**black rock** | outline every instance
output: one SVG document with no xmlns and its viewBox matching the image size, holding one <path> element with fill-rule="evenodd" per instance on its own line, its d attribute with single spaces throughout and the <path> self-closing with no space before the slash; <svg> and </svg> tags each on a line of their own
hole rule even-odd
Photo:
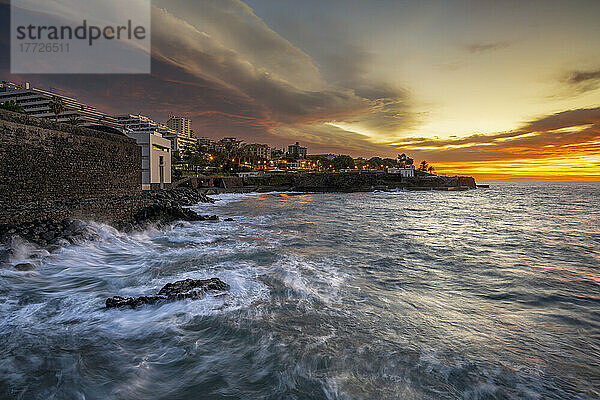
<svg viewBox="0 0 600 400">
<path fill-rule="evenodd" d="M 193 291 L 198 290 L 206 291 L 211 290 L 229 290 L 229 285 L 216 278 L 212 278 L 205 280 L 199 280 L 187 279 L 167 284 L 159 291 L 158 295 L 163 295 L 168 297 L 177 296 Z"/>
<path fill-rule="evenodd" d="M 206 292 L 212 290 L 223 291 L 229 289 L 229 285 L 217 278 L 213 278 L 205 280 L 198 280 L 188 279 L 166 284 L 159 292 L 156 296 L 127 297 L 115 296 L 106 300 L 106 308 L 112 308 L 128 306 L 132 308 L 146 304 L 153 304 L 159 301 L 171 301 L 191 298 L 192 299 L 202 298 Z"/>
<path fill-rule="evenodd" d="M 48 246 L 47 245 L 46 249 L 49 253 L 53 253 L 58 251 L 62 249 L 62 246 L 58 244 L 52 244 Z"/>
<path fill-rule="evenodd" d="M 148 304 L 152 304 L 159 300 L 165 300 L 167 299 L 162 297 L 156 296 L 142 296 L 137 298 L 129 297 L 115 296 L 106 300 L 106 308 L 114 308 L 128 306 L 134 308 L 141 305 Z"/>
<path fill-rule="evenodd" d="M 22 263 L 15 265 L 15 267 L 14 268 L 19 271 L 30 271 L 35 270 L 35 265 L 31 263 Z"/>
<path fill-rule="evenodd" d="M 43 233 L 42 232 L 41 236 L 44 240 L 49 241 L 53 240 L 54 239 L 56 235 L 54 231 L 48 231 Z"/>
<path fill-rule="evenodd" d="M 232 218 L 227 218 L 225 219 L 224 220 L 224 221 L 229 222 L 231 222 L 235 220 Z"/>
</svg>

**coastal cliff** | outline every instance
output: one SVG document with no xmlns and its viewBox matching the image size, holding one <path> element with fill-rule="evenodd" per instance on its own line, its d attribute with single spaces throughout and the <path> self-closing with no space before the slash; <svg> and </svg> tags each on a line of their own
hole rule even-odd
<svg viewBox="0 0 600 400">
<path fill-rule="evenodd" d="M 476 187 L 475 180 L 470 177 L 447 177 L 428 175 L 408 178 L 393 174 L 379 173 L 344 173 L 334 174 L 322 173 L 320 174 L 301 174 L 294 177 L 291 182 L 294 189 L 300 191 L 349 192 L 360 191 L 385 190 L 407 188 L 437 188 L 462 187 L 471 189 Z"/>
</svg>

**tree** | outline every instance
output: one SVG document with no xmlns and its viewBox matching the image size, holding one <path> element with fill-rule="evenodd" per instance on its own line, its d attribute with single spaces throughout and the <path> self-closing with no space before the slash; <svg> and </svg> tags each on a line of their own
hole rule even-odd
<svg viewBox="0 0 600 400">
<path fill-rule="evenodd" d="M 69 124 L 74 125 L 76 126 L 81 124 L 82 122 L 78 115 L 74 114 L 74 115 L 69 116 Z"/>
<path fill-rule="evenodd" d="M 402 167 L 407 167 L 413 165 L 414 160 L 403 153 L 404 154 L 398 155 L 398 162 L 401 168 Z"/>
<path fill-rule="evenodd" d="M 339 155 L 334 158 L 332 163 L 334 167 L 335 170 L 354 168 L 354 160 L 348 155 Z"/>
<path fill-rule="evenodd" d="M 434 173 L 432 172 L 436 169 L 425 160 L 422 160 L 420 164 L 418 169 L 417 170 L 422 172 L 429 173 Z"/>
<path fill-rule="evenodd" d="M 383 158 L 383 163 L 384 167 L 389 168 L 397 167 L 398 163 L 398 161 L 394 159 L 390 158 L 385 158 L 384 160 Z"/>
<path fill-rule="evenodd" d="M 6 102 L 0 103 L 0 109 L 3 109 L 9 111 L 25 114 L 25 112 L 24 108 L 15 101 L 11 100 Z"/>
<path fill-rule="evenodd" d="M 205 162 L 204 159 L 204 155 L 200 153 L 196 152 L 190 156 L 188 160 L 190 165 L 194 167 L 195 173 L 197 176 L 198 174 L 198 167 L 199 167 L 203 166 Z"/>
<path fill-rule="evenodd" d="M 64 104 L 62 98 L 57 96 L 53 96 L 52 99 L 49 104 L 50 111 L 55 115 L 55 120 L 57 121 L 58 120 L 58 116 L 64 112 L 65 110 Z"/>
<path fill-rule="evenodd" d="M 372 169 L 381 169 L 385 167 L 383 163 L 383 159 L 382 159 L 379 157 L 372 157 L 372 158 L 368 160 L 369 167 Z"/>
</svg>

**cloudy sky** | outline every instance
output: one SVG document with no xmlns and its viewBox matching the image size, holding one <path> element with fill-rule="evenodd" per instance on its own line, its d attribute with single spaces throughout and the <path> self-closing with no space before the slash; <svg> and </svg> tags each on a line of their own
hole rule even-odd
<svg viewBox="0 0 600 400">
<path fill-rule="evenodd" d="M 481 179 L 600 179 L 600 2 L 596 0 L 414 1 L 294 0 L 154 0 L 152 15 L 152 75 L 119 75 L 10 75 L 6 56 L 0 62 L 0 74 L 4 80 L 30 81 L 37 86 L 77 97 L 109 113 L 141 113 L 162 121 L 171 113 L 189 116 L 198 135 L 211 137 L 236 136 L 250 142 L 267 143 L 281 147 L 297 140 L 309 147 L 309 153 L 342 153 L 360 156 L 410 154 L 417 160 L 428 159 L 442 173 L 474 175 Z M 8 30 L 3 32 L 0 54 L 6 54 Z M 8 10 L 2 7 L 0 26 L 7 26 Z"/>
</svg>

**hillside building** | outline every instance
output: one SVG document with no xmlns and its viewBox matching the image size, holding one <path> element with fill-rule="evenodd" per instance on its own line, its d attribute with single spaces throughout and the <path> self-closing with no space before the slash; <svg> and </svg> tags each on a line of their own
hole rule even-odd
<svg viewBox="0 0 600 400">
<path fill-rule="evenodd" d="M 122 130 L 121 124 L 113 117 L 96 109 L 96 108 L 80 102 L 72 98 L 48 91 L 38 89 L 33 87 L 27 82 L 22 85 L 9 82 L 2 82 L 0 85 L 0 103 L 14 101 L 22 107 L 28 115 L 35 117 L 55 120 L 59 122 L 68 123 L 81 126 L 98 125 L 102 125 L 117 129 Z M 55 115 L 51 109 L 51 103 L 55 97 L 61 99 L 64 109 L 59 115 Z"/>
</svg>

